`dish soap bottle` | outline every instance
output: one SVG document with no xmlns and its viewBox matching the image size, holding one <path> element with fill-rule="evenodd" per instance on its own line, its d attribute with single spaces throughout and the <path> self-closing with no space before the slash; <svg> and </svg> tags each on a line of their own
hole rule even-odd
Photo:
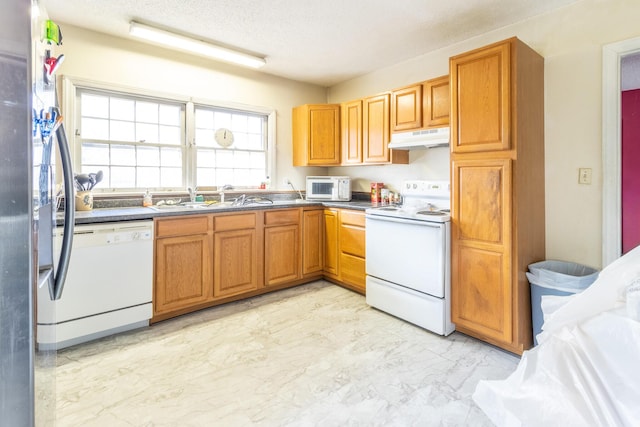
<svg viewBox="0 0 640 427">
<path fill-rule="evenodd" d="M 153 205 L 152 198 L 148 188 L 143 196 L 143 207 L 149 207 Z"/>
</svg>

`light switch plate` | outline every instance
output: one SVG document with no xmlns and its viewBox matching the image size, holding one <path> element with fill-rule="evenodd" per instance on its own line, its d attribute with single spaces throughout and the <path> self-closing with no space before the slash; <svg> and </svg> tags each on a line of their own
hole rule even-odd
<svg viewBox="0 0 640 427">
<path fill-rule="evenodd" d="M 590 168 L 579 168 L 579 184 L 583 184 L 590 185 L 592 182 L 592 169 Z"/>
</svg>

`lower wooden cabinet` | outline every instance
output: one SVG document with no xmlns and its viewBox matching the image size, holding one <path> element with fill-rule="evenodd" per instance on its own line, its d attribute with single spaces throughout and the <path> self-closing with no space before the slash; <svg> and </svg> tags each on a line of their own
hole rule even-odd
<svg viewBox="0 0 640 427">
<path fill-rule="evenodd" d="M 208 218 L 204 216 L 168 219 L 157 222 L 155 245 L 155 276 L 153 308 L 154 316 L 175 311 L 182 310 L 195 305 L 207 302 L 212 297 L 211 276 L 211 264 L 212 242 Z"/>
<path fill-rule="evenodd" d="M 339 209 L 325 209 L 323 213 L 324 217 L 324 262 L 323 271 L 325 276 L 337 280 L 339 277 L 339 252 L 338 247 L 339 213 Z"/>
<path fill-rule="evenodd" d="M 324 209 L 314 209 L 312 210 L 303 210 L 303 225 L 302 248 L 302 276 L 305 277 L 321 275 L 323 271 L 324 263 Z"/>
<path fill-rule="evenodd" d="M 346 209 L 326 209 L 319 207 L 289 208 L 203 215 L 189 215 L 155 219 L 155 254 L 153 314 L 152 323 L 218 304 L 304 283 L 324 276 L 337 283 L 361 293 L 365 293 L 365 213 Z"/>
<path fill-rule="evenodd" d="M 301 277 L 300 268 L 300 209 L 295 209 L 266 211 L 264 221 L 265 286 L 272 286 L 296 280 Z"/>
<path fill-rule="evenodd" d="M 365 216 L 364 212 L 343 209 L 340 213 L 339 224 L 339 247 L 340 279 L 341 283 L 359 292 L 365 293 L 366 289 L 365 252 Z"/>
</svg>

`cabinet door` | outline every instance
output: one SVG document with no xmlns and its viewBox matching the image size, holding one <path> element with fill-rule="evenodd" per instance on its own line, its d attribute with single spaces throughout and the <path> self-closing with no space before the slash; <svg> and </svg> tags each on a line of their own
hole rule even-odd
<svg viewBox="0 0 640 427">
<path fill-rule="evenodd" d="M 342 104 L 342 119 L 341 123 L 342 131 L 342 164 L 358 164 L 362 163 L 362 101 L 358 100 Z"/>
<path fill-rule="evenodd" d="M 334 209 L 324 209 L 324 273 L 337 279 L 339 272 L 339 253 L 338 246 L 339 242 L 338 237 L 339 221 L 339 212 Z"/>
<path fill-rule="evenodd" d="M 323 235 L 324 213 L 322 209 L 303 211 L 303 235 L 302 272 L 303 276 L 321 274 L 323 270 Z"/>
<path fill-rule="evenodd" d="M 390 152 L 388 145 L 390 139 L 389 108 L 389 94 L 365 98 L 363 102 L 363 163 L 386 163 L 390 162 Z"/>
<path fill-rule="evenodd" d="M 391 128 L 392 132 L 398 132 L 419 129 L 423 126 L 423 98 L 422 85 L 420 84 L 396 90 L 391 93 Z"/>
<path fill-rule="evenodd" d="M 451 121 L 451 135 L 452 151 L 456 153 L 506 150 L 510 149 L 511 102 L 510 51 L 510 42 L 494 45 L 451 58 L 450 63 L 451 82 L 453 82 L 451 93 L 452 114 Z"/>
<path fill-rule="evenodd" d="M 258 285 L 258 257 L 256 229 L 248 229 L 216 232 L 214 238 L 214 294 L 216 298 L 230 296 L 257 289 Z"/>
<path fill-rule="evenodd" d="M 154 315 L 181 309 L 200 303 L 206 302 L 211 298 L 212 290 L 210 262 L 211 258 L 211 238 L 209 234 L 200 234 L 196 235 L 162 238 L 156 239 L 155 252 Z"/>
<path fill-rule="evenodd" d="M 351 210 L 342 210 L 340 214 L 339 247 L 340 278 L 341 282 L 352 287 L 361 293 L 365 293 L 366 271 L 366 266 L 365 213 Z"/>
<path fill-rule="evenodd" d="M 429 128 L 436 127 L 440 127 L 449 125 L 450 107 L 450 92 L 449 75 L 428 81 L 423 84 L 424 114 L 425 127 Z"/>
<path fill-rule="evenodd" d="M 504 343 L 510 343 L 512 339 L 513 316 L 512 309 L 514 305 L 511 272 L 511 209 L 512 167 L 510 159 L 491 159 L 487 160 L 453 160 L 452 168 L 452 320 L 457 326 Z"/>
<path fill-rule="evenodd" d="M 299 249 L 300 245 L 299 224 L 293 224 L 291 225 L 270 227 L 264 229 L 265 238 L 264 241 L 265 265 L 265 283 L 267 286 L 280 284 L 296 280 L 300 278 L 300 271 L 299 267 L 300 253 Z"/>
<path fill-rule="evenodd" d="M 324 166 L 340 164 L 340 104 L 322 104 L 320 105 L 305 105 L 294 108 L 292 120 L 293 124 L 293 160 L 294 166 Z"/>
</svg>

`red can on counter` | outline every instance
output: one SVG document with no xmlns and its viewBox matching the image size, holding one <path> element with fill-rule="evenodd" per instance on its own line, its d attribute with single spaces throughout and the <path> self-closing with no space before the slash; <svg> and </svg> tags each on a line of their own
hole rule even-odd
<svg viewBox="0 0 640 427">
<path fill-rule="evenodd" d="M 381 183 L 371 183 L 371 203 L 374 204 L 379 204 L 381 201 L 381 191 L 385 184 Z"/>
</svg>

